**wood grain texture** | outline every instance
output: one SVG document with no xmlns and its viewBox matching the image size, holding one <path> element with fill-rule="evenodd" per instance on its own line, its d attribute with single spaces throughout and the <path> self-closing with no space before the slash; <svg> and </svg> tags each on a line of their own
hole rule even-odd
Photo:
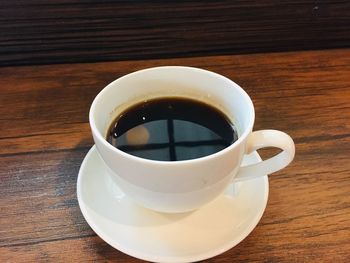
<svg viewBox="0 0 350 263">
<path fill-rule="evenodd" d="M 350 1 L 316 1 L 312 0 L 294 1 L 259 1 L 255 0 L 243 1 L 230 1 L 226 0 L 214 1 L 134 1 L 61 0 L 49 1 L 36 0 L 32 1 L 14 0 L 15 1 L 0 1 L 0 65 L 49 64 L 58 63 L 126 60 L 151 58 L 188 57 L 207 55 L 312 49 L 346 47 L 350 47 Z"/>
<path fill-rule="evenodd" d="M 82 160 L 92 143 L 88 122 L 88 109 L 95 95 L 109 82 L 129 72 L 148 67 L 164 65 L 185 65 L 201 67 L 220 73 L 236 81 L 251 95 L 256 108 L 255 130 L 266 128 L 280 129 L 290 134 L 296 142 L 296 158 L 290 166 L 270 177 L 270 194 L 267 208 L 262 219 L 254 231 L 240 244 L 225 253 L 205 262 L 347 262 L 350 257 L 350 102 L 350 49 L 339 50 L 222 56 L 153 60 L 41 66 L 9 67 L 0 69 L 0 234 L 0 262 L 88 262 L 141 262 L 112 248 L 95 235 L 84 220 L 77 203 L 75 190 L 78 171 Z"/>
</svg>

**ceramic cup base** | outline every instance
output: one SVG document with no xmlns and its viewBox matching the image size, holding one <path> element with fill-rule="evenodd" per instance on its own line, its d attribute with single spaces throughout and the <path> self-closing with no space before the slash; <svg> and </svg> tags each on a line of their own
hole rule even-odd
<svg viewBox="0 0 350 263">
<path fill-rule="evenodd" d="M 225 192 L 213 201 L 193 212 L 178 214 L 170 214 L 160 213 L 141 207 L 130 200 L 118 187 L 107 173 L 105 165 L 94 146 L 90 149 L 81 166 L 78 177 L 77 188 L 78 199 L 80 208 L 86 220 L 96 234 L 113 247 L 131 256 L 141 259 L 154 262 L 192 262 L 207 259 L 220 254 L 230 249 L 239 243 L 252 232 L 262 216 L 267 203 L 269 186 L 267 176 L 229 185 Z M 253 163 L 261 160 L 257 152 L 244 156 L 243 165 Z"/>
</svg>

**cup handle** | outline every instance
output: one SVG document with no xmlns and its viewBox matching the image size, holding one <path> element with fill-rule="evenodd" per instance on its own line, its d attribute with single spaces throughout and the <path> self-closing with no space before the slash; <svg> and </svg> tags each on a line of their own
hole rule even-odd
<svg viewBox="0 0 350 263">
<path fill-rule="evenodd" d="M 288 165 L 293 159 L 295 154 L 295 146 L 293 141 L 291 137 L 287 134 L 283 132 L 276 130 L 261 130 L 250 133 L 246 147 L 246 155 L 256 150 L 266 147 L 274 147 L 282 149 L 282 152 L 266 160 L 261 161 L 257 163 L 245 166 L 240 167 L 240 168 L 234 179 L 234 182 L 244 181 L 245 180 L 252 179 L 270 174 L 282 169 Z"/>
</svg>

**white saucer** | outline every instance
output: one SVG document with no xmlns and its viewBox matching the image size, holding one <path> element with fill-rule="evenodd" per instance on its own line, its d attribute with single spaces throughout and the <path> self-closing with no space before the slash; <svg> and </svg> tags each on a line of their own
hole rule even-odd
<svg viewBox="0 0 350 263">
<path fill-rule="evenodd" d="M 105 241 L 113 247 L 131 256 L 148 261 L 159 262 L 190 262 L 202 260 L 213 257 L 226 251 L 238 244 L 254 229 L 262 216 L 268 200 L 268 180 L 267 176 L 231 185 L 224 194 L 205 206 L 194 212 L 181 214 L 164 214 L 151 211 L 135 204 L 126 197 L 111 180 L 105 169 L 104 164 L 94 146 L 90 149 L 81 166 L 78 177 L 77 188 L 77 194 L 80 208 L 86 220 L 93 230 Z M 255 152 L 244 158 L 245 165 L 260 160 L 259 154 Z"/>
</svg>

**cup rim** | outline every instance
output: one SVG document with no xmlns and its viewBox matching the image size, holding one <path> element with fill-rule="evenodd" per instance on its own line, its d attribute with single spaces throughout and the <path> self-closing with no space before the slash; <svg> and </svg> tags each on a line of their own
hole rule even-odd
<svg viewBox="0 0 350 263">
<path fill-rule="evenodd" d="M 183 66 L 160 66 L 158 67 L 154 67 L 138 70 L 122 76 L 113 81 L 106 86 L 97 94 L 92 103 L 89 112 L 89 122 L 92 132 L 101 143 L 106 147 L 112 151 L 121 155 L 127 158 L 137 161 L 145 163 L 163 165 L 175 165 L 199 162 L 206 161 L 212 159 L 217 158 L 225 154 L 235 148 L 243 142 L 252 131 L 255 119 L 255 111 L 253 103 L 251 99 L 244 89 L 230 79 L 224 76 L 214 72 L 208 70 L 195 67 Z M 249 106 L 251 108 L 249 121 L 247 127 L 239 137 L 236 141 L 229 146 L 219 151 L 212 154 L 197 158 L 185 160 L 171 161 L 156 160 L 148 159 L 132 155 L 128 153 L 122 151 L 112 145 L 106 140 L 97 127 L 94 118 L 94 114 L 96 110 L 96 106 L 101 97 L 103 97 L 106 92 L 114 87 L 116 83 L 120 82 L 122 79 L 131 77 L 134 75 L 142 73 L 147 71 L 158 70 L 162 69 L 181 69 L 197 71 L 202 73 L 209 74 L 222 79 L 231 83 L 232 86 L 238 90 Z"/>
</svg>

